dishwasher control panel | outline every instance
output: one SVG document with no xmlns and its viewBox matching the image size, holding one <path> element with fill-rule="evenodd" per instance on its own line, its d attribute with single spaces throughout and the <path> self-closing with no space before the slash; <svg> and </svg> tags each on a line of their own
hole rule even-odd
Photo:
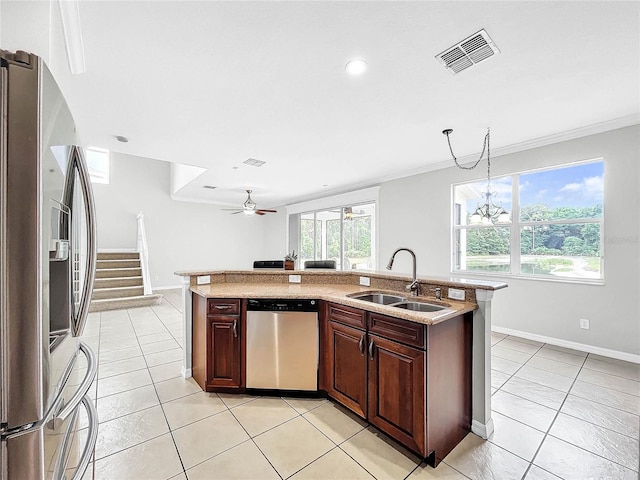
<svg viewBox="0 0 640 480">
<path fill-rule="evenodd" d="M 318 300 L 300 299 L 247 299 L 247 311 L 289 311 L 312 312 L 318 312 Z"/>
</svg>

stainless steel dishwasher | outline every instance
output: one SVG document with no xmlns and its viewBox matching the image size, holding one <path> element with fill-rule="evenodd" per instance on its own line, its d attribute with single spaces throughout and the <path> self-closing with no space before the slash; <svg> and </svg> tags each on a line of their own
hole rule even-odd
<svg viewBox="0 0 640 480">
<path fill-rule="evenodd" d="M 318 324 L 318 300 L 280 299 L 248 299 L 247 304 L 246 331 L 246 388 L 300 391 L 317 391 L 319 343 Z"/>
</svg>

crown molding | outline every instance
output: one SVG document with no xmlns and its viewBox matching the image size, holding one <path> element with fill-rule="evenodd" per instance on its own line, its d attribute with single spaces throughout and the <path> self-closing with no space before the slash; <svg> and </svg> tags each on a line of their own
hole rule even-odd
<svg viewBox="0 0 640 480">
<path fill-rule="evenodd" d="M 610 131 L 635 125 L 640 125 L 640 113 L 630 115 L 598 123 L 521 142 L 498 148 L 492 148 L 491 153 L 492 158 L 516 153 L 562 142 Z M 416 169 L 411 170 L 385 176 L 378 179 L 380 183 L 443 169 L 448 168 L 453 166 L 451 158 L 447 160 L 428 164 Z M 477 161 L 478 152 L 458 158 L 458 162 L 462 165 Z"/>
</svg>

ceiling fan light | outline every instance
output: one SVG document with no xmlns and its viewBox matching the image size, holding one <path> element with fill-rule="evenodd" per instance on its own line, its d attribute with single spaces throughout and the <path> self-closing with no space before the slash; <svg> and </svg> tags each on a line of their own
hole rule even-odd
<svg viewBox="0 0 640 480">
<path fill-rule="evenodd" d="M 256 212 L 255 209 L 253 209 L 245 208 L 243 211 L 244 214 L 249 216 L 254 215 L 255 215 Z"/>
</svg>

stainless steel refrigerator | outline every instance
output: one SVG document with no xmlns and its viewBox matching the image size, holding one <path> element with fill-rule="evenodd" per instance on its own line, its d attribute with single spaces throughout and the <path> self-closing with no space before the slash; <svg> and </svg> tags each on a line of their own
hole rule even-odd
<svg viewBox="0 0 640 480">
<path fill-rule="evenodd" d="M 76 132 L 70 111 L 52 75 L 39 57 L 20 51 L 13 53 L 0 50 L 0 102 L 2 121 L 0 136 L 0 346 L 1 480 L 80 478 L 85 472 L 95 446 L 98 423 L 94 404 L 87 394 L 95 378 L 97 369 L 96 357 L 89 346 L 79 340 L 87 318 L 95 271 L 96 253 L 94 208 L 89 175 L 82 151 L 77 145 Z"/>
</svg>

